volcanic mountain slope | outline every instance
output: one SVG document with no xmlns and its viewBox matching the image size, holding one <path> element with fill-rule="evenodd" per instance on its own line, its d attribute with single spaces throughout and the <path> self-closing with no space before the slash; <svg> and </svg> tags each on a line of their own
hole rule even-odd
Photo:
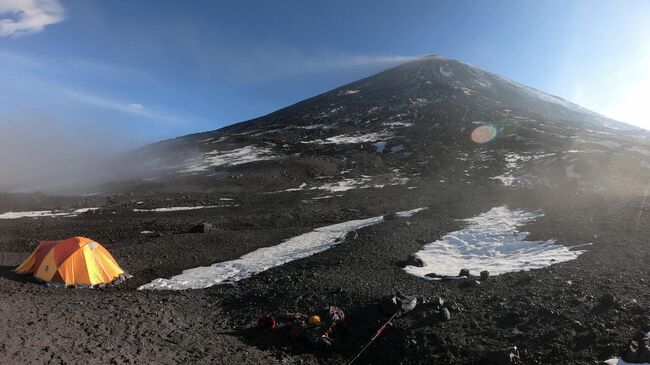
<svg viewBox="0 0 650 365">
<path fill-rule="evenodd" d="M 524 188 L 545 187 L 570 187 L 592 191 L 638 191 L 646 188 L 637 183 L 650 177 L 650 144 L 646 133 L 636 128 L 604 117 L 569 102 L 487 72 L 468 64 L 432 55 L 407 63 L 282 109 L 265 116 L 210 132 L 195 134 L 153 144 L 131 152 L 115 164 L 119 176 L 137 176 L 140 186 L 149 189 L 204 191 L 232 190 L 271 191 L 298 189 L 322 192 L 405 183 L 410 180 L 431 180 L 436 182 L 493 184 Z"/>
</svg>

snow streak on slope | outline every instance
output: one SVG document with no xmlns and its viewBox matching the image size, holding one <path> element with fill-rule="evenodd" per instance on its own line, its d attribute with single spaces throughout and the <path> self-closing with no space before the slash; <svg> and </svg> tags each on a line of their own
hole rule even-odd
<svg viewBox="0 0 650 365">
<path fill-rule="evenodd" d="M 149 209 L 133 209 L 134 212 L 163 212 L 184 211 L 192 210 L 207 209 L 226 207 L 231 207 L 234 205 L 210 205 L 208 206 L 191 206 L 173 207 L 169 207 Z"/>
<path fill-rule="evenodd" d="M 212 167 L 223 165 L 238 165 L 255 161 L 266 160 L 272 159 L 277 157 L 270 148 L 265 148 L 253 146 L 246 146 L 238 149 L 227 151 L 221 151 L 217 150 L 206 153 L 200 158 L 192 160 L 188 166 L 181 172 L 199 172 L 208 170 Z"/>
<path fill-rule="evenodd" d="M 36 211 L 14 212 L 9 212 L 0 214 L 0 219 L 10 219 L 29 218 L 52 217 L 75 217 L 80 214 L 99 209 L 100 208 L 82 208 L 72 211 Z"/>
<path fill-rule="evenodd" d="M 354 220 L 318 228 L 312 231 L 289 239 L 275 246 L 261 248 L 245 255 L 238 259 L 214 264 L 208 267 L 200 267 L 186 270 L 181 274 L 168 279 L 156 279 L 150 283 L 139 287 L 139 289 L 165 289 L 169 290 L 200 289 L 223 283 L 233 283 L 274 267 L 324 251 L 338 244 L 349 232 L 380 223 L 384 221 L 384 215 L 360 220 Z M 399 217 L 408 217 L 427 208 L 418 208 L 412 210 L 395 213 Z"/>
<path fill-rule="evenodd" d="M 575 259 L 585 251 L 574 251 L 564 246 L 556 244 L 554 240 L 540 241 L 526 241 L 529 232 L 518 232 L 517 228 L 543 215 L 519 210 L 512 210 L 505 206 L 500 206 L 478 216 L 463 220 L 470 224 L 467 228 L 447 234 L 438 241 L 427 244 L 423 249 L 415 254 L 424 262 L 424 267 L 409 266 L 405 267 L 405 272 L 427 279 L 433 279 L 425 275 L 432 273 L 450 276 L 458 275 L 459 271 L 464 268 L 475 274 L 487 269 L 493 276 L 509 272 L 541 268 L 557 263 Z"/>
</svg>

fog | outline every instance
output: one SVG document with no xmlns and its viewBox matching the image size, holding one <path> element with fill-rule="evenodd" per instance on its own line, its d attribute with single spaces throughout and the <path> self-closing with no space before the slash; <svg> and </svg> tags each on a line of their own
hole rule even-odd
<svg viewBox="0 0 650 365">
<path fill-rule="evenodd" d="M 110 179 L 110 172 L 104 169 L 106 161 L 119 152 L 129 148 L 123 143 L 115 143 L 124 140 L 117 131 L 108 128 L 98 129 L 87 124 L 62 123 L 46 116 L 33 116 L 17 120 L 0 119 L 0 192 L 29 192 L 40 191 L 45 192 L 62 191 L 85 185 L 101 183 Z"/>
</svg>

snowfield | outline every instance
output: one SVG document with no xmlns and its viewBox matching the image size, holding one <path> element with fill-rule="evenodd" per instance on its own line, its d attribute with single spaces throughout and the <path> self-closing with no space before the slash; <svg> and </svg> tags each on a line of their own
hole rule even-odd
<svg viewBox="0 0 650 365">
<path fill-rule="evenodd" d="M 292 261 L 313 255 L 326 250 L 340 243 L 349 232 L 380 223 L 384 221 L 384 215 L 360 220 L 354 220 L 318 228 L 312 231 L 286 240 L 275 246 L 261 248 L 245 255 L 238 259 L 214 264 L 208 267 L 200 267 L 186 270 L 181 274 L 168 279 L 159 278 L 138 288 L 143 289 L 181 290 L 186 289 L 201 289 L 224 283 L 233 283 L 252 276 L 265 270 L 285 264 Z M 397 212 L 397 217 L 409 217 L 427 208 L 418 208 L 412 210 Z"/>
<path fill-rule="evenodd" d="M 325 139 L 321 139 L 308 141 L 302 141 L 301 143 L 328 144 L 353 144 L 370 142 L 374 142 L 380 140 L 385 139 L 391 135 L 376 133 L 367 133 L 369 134 L 352 135 L 344 134 L 331 137 Z"/>
<path fill-rule="evenodd" d="M 82 208 L 72 211 L 35 211 L 13 212 L 9 212 L 0 214 L 0 219 L 8 219 L 31 218 L 54 217 L 75 217 L 83 213 L 100 209 L 101 208 Z"/>
<path fill-rule="evenodd" d="M 455 276 L 463 269 L 468 269 L 475 275 L 484 270 L 489 271 L 493 276 L 509 272 L 542 268 L 557 263 L 575 259 L 585 251 L 572 250 L 564 246 L 555 244 L 555 240 L 539 241 L 526 241 L 529 232 L 517 232 L 519 227 L 541 217 L 542 213 L 532 213 L 521 210 L 512 210 L 505 206 L 500 206 L 478 216 L 463 220 L 470 224 L 467 228 L 457 231 L 448 233 L 439 240 L 428 244 L 415 254 L 424 263 L 424 267 L 408 266 L 404 268 L 405 272 L 430 280 L 434 279 L 425 275 L 433 273 L 446 276 Z"/>
<path fill-rule="evenodd" d="M 224 151 L 216 150 L 206 153 L 201 157 L 191 160 L 189 163 L 181 173 L 200 172 L 206 171 L 215 166 L 228 165 L 239 165 L 251 162 L 272 159 L 279 157 L 271 150 L 272 149 L 254 146 L 246 146 L 241 148 L 228 151 Z"/>
<path fill-rule="evenodd" d="M 226 207 L 231 207 L 237 205 L 210 205 L 208 206 L 193 206 L 171 207 L 158 208 L 148 209 L 133 209 L 134 212 L 166 212 L 181 211 L 185 211 L 203 209 L 208 209 Z"/>
</svg>

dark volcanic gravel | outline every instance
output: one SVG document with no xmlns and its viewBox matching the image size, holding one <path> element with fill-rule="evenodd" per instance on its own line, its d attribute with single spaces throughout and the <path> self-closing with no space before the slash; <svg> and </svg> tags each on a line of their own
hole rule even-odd
<svg viewBox="0 0 650 365">
<path fill-rule="evenodd" d="M 305 192 L 228 195 L 235 201 L 219 201 L 217 195 L 185 194 L 124 195 L 95 201 L 103 209 L 74 218 L 0 220 L 0 322 L 0 363 L 145 363 L 158 362 L 335 364 L 352 356 L 386 318 L 377 309 L 379 299 L 396 292 L 417 296 L 420 304 L 411 312 L 397 319 L 356 362 L 360 364 L 433 363 L 481 364 L 500 358 L 516 345 L 522 364 L 591 364 L 618 354 L 641 331 L 650 331 L 650 299 L 647 239 L 650 229 L 645 223 L 648 214 L 640 200 L 618 196 L 603 197 L 584 193 L 562 194 L 554 191 L 510 192 L 477 186 L 468 194 L 440 184 L 407 191 L 405 186 L 347 191 L 343 197 L 305 202 Z M 525 228 L 534 240 L 556 238 L 559 244 L 570 245 L 594 242 L 579 259 L 538 270 L 493 276 L 473 286 L 464 281 L 429 282 L 404 273 L 400 265 L 425 244 L 462 226 L 456 219 L 471 217 L 505 203 L 513 208 L 542 209 L 546 215 Z M 279 244 L 282 240 L 333 223 L 391 213 L 423 206 L 430 208 L 410 218 L 398 218 L 358 231 L 358 236 L 325 252 L 266 271 L 233 285 L 221 285 L 202 290 L 170 291 L 139 291 L 135 288 L 157 277 L 168 277 L 188 268 L 236 258 L 259 247 Z M 87 235 L 104 244 L 134 277 L 124 285 L 106 289 L 52 289 L 10 272 L 43 239 L 57 239 L 73 235 Z M 281 337 L 262 333 L 253 328 L 259 315 L 276 312 L 313 310 L 325 304 L 340 306 L 348 316 L 345 326 L 336 333 L 333 353 L 323 353 Z M 135 208 L 224 204 L 240 206 L 167 213 L 133 212 Z M 194 225 L 208 221 L 214 228 L 204 233 L 185 233 Z M 433 306 L 442 297 L 449 312 L 449 321 Z M 70 198 L 70 207 L 79 207 L 77 200 Z M 140 234 L 147 229 L 155 234 Z"/>
</svg>

